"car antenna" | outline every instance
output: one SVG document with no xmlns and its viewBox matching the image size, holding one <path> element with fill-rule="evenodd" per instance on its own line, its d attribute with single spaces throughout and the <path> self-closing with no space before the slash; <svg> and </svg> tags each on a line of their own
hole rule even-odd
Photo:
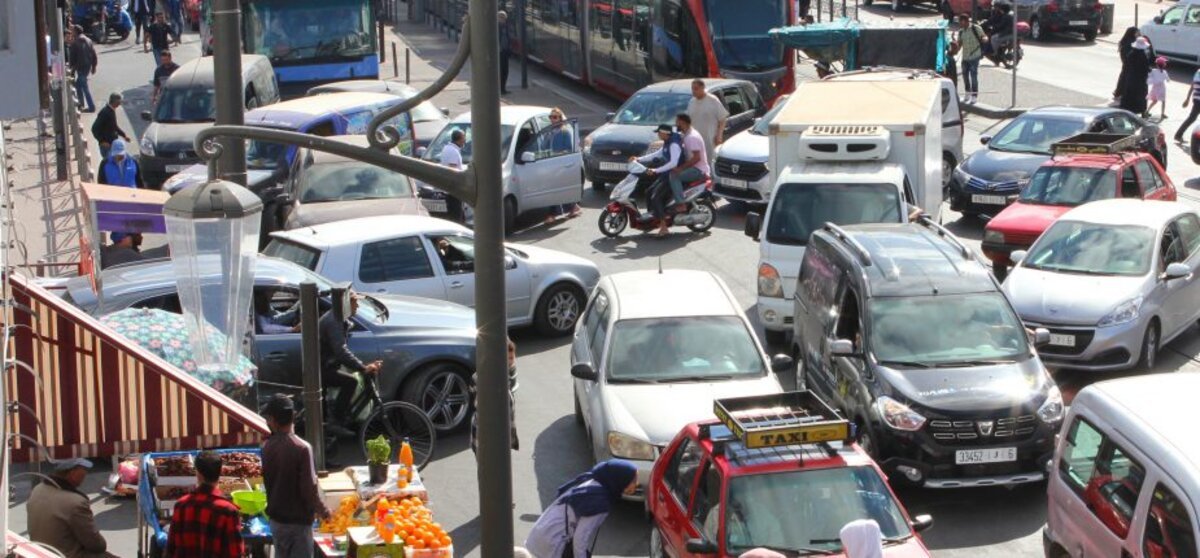
<svg viewBox="0 0 1200 558">
<path fill-rule="evenodd" d="M 663 273 L 662 262 L 662 258 L 660 255 L 658 258 L 658 272 L 661 276 Z"/>
</svg>

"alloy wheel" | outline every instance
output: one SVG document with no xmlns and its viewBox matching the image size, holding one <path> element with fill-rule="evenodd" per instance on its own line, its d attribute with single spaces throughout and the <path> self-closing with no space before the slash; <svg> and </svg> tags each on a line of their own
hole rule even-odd
<svg viewBox="0 0 1200 558">
<path fill-rule="evenodd" d="M 461 425 L 466 418 L 470 405 L 469 387 L 464 376 L 446 368 L 431 376 L 426 385 L 422 395 L 421 406 L 438 430 L 449 430 Z"/>
</svg>

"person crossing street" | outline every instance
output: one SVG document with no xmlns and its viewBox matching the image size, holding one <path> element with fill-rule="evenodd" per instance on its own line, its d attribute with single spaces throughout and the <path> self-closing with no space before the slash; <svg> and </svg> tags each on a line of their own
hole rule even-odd
<svg viewBox="0 0 1200 558">
<path fill-rule="evenodd" d="M 106 159 L 113 144 L 119 137 L 127 142 L 131 141 L 130 137 L 126 134 L 117 122 L 116 109 L 120 107 L 123 101 L 123 95 L 114 91 L 109 97 L 109 101 L 97 114 L 96 118 L 91 127 L 91 131 L 99 146 L 101 157 Z"/>
<path fill-rule="evenodd" d="M 1174 138 L 1176 142 L 1184 142 L 1184 136 L 1200 114 L 1200 69 L 1198 69 L 1193 76 L 1191 86 L 1188 93 L 1185 97 L 1182 105 L 1185 109 L 1191 103 L 1191 110 L 1189 114 L 1175 133 Z"/>
<path fill-rule="evenodd" d="M 91 76 L 96 74 L 98 66 L 98 58 L 93 44 L 83 31 L 81 26 L 73 25 L 66 35 L 68 42 L 68 61 L 74 72 L 74 85 L 76 96 L 82 112 L 89 113 L 96 110 L 88 81 Z"/>
</svg>

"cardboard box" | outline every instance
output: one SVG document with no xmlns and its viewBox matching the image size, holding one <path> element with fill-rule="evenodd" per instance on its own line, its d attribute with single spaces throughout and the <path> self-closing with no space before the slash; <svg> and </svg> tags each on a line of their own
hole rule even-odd
<svg viewBox="0 0 1200 558">
<path fill-rule="evenodd" d="M 348 529 L 350 544 L 347 555 L 356 558 L 405 558 L 404 545 L 397 537 L 391 544 L 385 544 L 373 526 L 366 527 L 352 527 Z"/>
<path fill-rule="evenodd" d="M 453 558 L 453 544 L 447 548 L 443 549 L 416 549 L 408 547 L 405 547 L 405 554 L 406 558 Z"/>
</svg>

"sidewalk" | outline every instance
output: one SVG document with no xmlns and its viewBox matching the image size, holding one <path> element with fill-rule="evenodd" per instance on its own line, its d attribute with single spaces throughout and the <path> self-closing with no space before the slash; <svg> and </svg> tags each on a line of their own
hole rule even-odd
<svg viewBox="0 0 1200 558">
<path fill-rule="evenodd" d="M 979 102 L 973 105 L 963 105 L 963 110 L 991 118 L 1011 118 L 1033 107 L 1058 104 L 1088 106 L 1105 104 L 1108 100 L 1101 97 L 1090 95 L 1021 76 L 1019 69 L 1017 76 L 1017 101 L 1014 105 L 1012 98 L 1012 72 L 1003 68 L 993 67 L 989 61 L 983 59 L 979 72 L 980 89 Z"/>
</svg>

